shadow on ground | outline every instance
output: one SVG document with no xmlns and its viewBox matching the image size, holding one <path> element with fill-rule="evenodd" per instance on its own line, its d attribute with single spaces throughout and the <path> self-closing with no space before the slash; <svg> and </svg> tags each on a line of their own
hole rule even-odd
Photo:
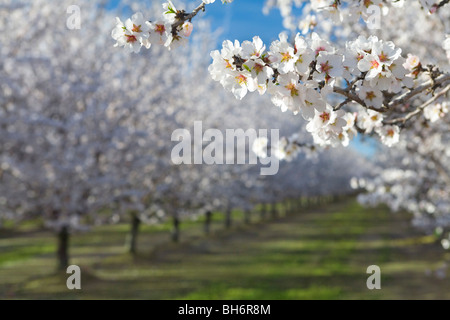
<svg viewBox="0 0 450 320">
<path fill-rule="evenodd" d="M 167 232 L 144 232 L 140 237 L 140 252 L 136 259 L 124 253 L 123 242 L 126 230 L 124 226 L 102 227 L 84 235 L 74 237 L 71 262 L 82 268 L 82 290 L 74 292 L 66 288 L 67 274 L 54 274 L 54 240 L 52 234 L 45 232 L 32 232 L 0 238 L 0 299 L 36 299 L 222 299 L 450 299 L 450 279 L 444 275 L 450 271 L 442 262 L 450 260 L 433 236 L 425 236 L 411 227 L 407 214 L 391 214 L 384 208 L 368 209 L 360 207 L 353 199 L 322 208 L 309 210 L 269 222 L 237 227 L 228 232 L 218 231 L 208 238 L 201 236 L 201 225 L 185 231 L 191 236 L 179 245 L 167 243 Z M 368 290 L 366 268 L 371 265 L 379 265 L 382 272 L 382 290 Z"/>
</svg>

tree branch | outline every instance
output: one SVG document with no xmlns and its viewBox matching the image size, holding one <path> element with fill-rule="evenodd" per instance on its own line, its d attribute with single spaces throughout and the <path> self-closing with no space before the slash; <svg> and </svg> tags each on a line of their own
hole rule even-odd
<svg viewBox="0 0 450 320">
<path fill-rule="evenodd" d="M 447 87 L 427 101 L 418 107 L 413 111 L 409 113 L 402 117 L 386 121 L 384 121 L 384 124 L 389 124 L 389 125 L 393 124 L 404 123 L 412 118 L 417 115 L 421 113 L 424 109 L 425 108 L 434 102 L 439 98 L 447 93 L 450 89 L 450 85 L 447 86 Z"/>
<path fill-rule="evenodd" d="M 365 108 L 373 110 L 382 113 L 392 110 L 395 106 L 406 104 L 410 99 L 423 92 L 427 90 L 436 88 L 445 84 L 450 81 L 450 74 L 442 74 L 435 79 L 431 79 L 422 84 L 416 88 L 402 94 L 393 100 L 383 109 L 379 109 L 366 105 L 364 101 L 357 95 L 351 91 L 351 87 L 345 89 L 340 87 L 334 87 L 333 91 L 346 97 L 346 102 L 353 101 L 359 104 Z M 416 114 L 412 115 L 406 115 L 409 117 L 404 121 L 408 120 Z M 343 104 L 341 104 L 335 109 L 341 108 Z M 437 99 L 437 98 L 429 102 L 430 104 Z M 416 110 L 418 114 L 422 110 Z M 420 107 L 424 108 L 429 104 Z M 442 95 L 439 93 L 438 97 Z M 400 122 L 399 120 L 394 123 Z M 448 90 L 446 88 L 446 93 Z"/>
<path fill-rule="evenodd" d="M 175 30 L 185 22 L 192 19 L 193 18 L 201 11 L 205 11 L 205 7 L 206 5 L 203 1 L 202 4 L 201 4 L 190 13 L 188 14 L 183 11 L 181 11 L 177 12 L 177 21 L 172 25 L 172 30 Z M 179 17 L 178 15 L 179 13 L 181 13 Z"/>
<path fill-rule="evenodd" d="M 346 97 L 350 100 L 358 103 L 367 108 L 367 107 L 364 101 L 361 99 L 355 94 L 346 89 L 344 89 L 340 87 L 333 87 L 333 91 Z"/>
<path fill-rule="evenodd" d="M 389 110 L 385 109 L 379 109 L 371 106 L 367 106 L 363 100 L 357 95 L 353 93 L 348 89 L 344 89 L 340 87 L 333 87 L 333 91 L 346 97 L 347 98 L 346 100 L 347 102 L 352 101 L 356 102 L 362 106 L 367 109 L 369 109 L 382 113 L 383 113 Z"/>
<path fill-rule="evenodd" d="M 390 109 L 396 106 L 404 104 L 413 97 L 431 88 L 445 84 L 445 83 L 450 81 L 450 74 L 443 74 L 435 79 L 431 79 L 414 89 L 399 96 L 388 104 L 387 108 Z"/>
<path fill-rule="evenodd" d="M 450 0 L 442 0 L 438 5 L 437 3 L 437 8 L 443 7 L 445 5 L 449 3 L 450 3 Z"/>
</svg>

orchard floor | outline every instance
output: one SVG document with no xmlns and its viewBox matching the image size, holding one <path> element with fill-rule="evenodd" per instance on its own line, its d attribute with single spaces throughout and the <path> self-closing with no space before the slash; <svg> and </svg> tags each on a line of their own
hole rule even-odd
<svg viewBox="0 0 450 320">
<path fill-rule="evenodd" d="M 408 215 L 390 213 L 384 208 L 370 209 L 362 208 L 353 199 L 309 210 L 267 222 L 259 222 L 246 226 L 237 223 L 231 230 L 224 231 L 217 220 L 212 236 L 202 237 L 201 223 L 190 223 L 183 229 L 184 239 L 177 245 L 168 242 L 167 226 L 161 226 L 159 230 L 144 227 L 139 239 L 140 252 L 136 258 L 124 253 L 123 242 L 128 225 L 100 227 L 85 234 L 73 236 L 71 245 L 72 263 L 80 266 L 82 273 L 82 290 L 71 291 L 66 288 L 66 273 L 54 273 L 54 236 L 49 232 L 28 230 L 0 235 L 0 299 L 450 299 L 450 270 L 443 261 L 450 261 L 450 255 L 442 250 L 434 236 L 425 236 L 410 226 Z M 378 265 L 381 269 L 381 290 L 368 290 L 366 286 L 368 265 Z"/>
</svg>

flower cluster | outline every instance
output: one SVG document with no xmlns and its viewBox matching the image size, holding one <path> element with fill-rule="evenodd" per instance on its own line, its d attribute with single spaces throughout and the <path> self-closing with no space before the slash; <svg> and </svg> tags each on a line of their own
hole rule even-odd
<svg viewBox="0 0 450 320">
<path fill-rule="evenodd" d="M 311 4 L 311 11 L 322 14 L 325 18 L 329 18 L 336 22 L 341 22 L 345 19 L 349 19 L 352 21 L 357 22 L 361 17 L 366 23 L 370 23 L 371 17 L 379 11 L 383 15 L 388 15 L 390 8 L 403 8 L 407 0 L 366 0 L 362 1 L 356 0 L 342 0 L 338 1 L 334 0 L 310 0 Z M 430 13 L 435 13 L 439 8 L 440 0 L 419 0 L 420 5 L 427 11 Z"/>
<path fill-rule="evenodd" d="M 211 4 L 215 2 L 215 0 L 202 0 L 203 3 L 207 4 Z M 233 0 L 222 0 L 222 3 L 229 3 L 233 2 Z"/>
<path fill-rule="evenodd" d="M 361 203 L 368 205 L 375 205 L 381 203 L 387 204 L 393 210 L 405 210 L 411 212 L 414 216 L 413 224 L 430 232 L 435 228 L 448 228 L 450 224 L 450 175 L 450 159 L 449 144 L 450 138 L 448 110 L 448 99 L 439 97 L 436 102 L 428 104 L 423 111 L 423 116 L 428 121 L 417 121 L 409 123 L 398 144 L 377 156 L 377 164 L 371 177 L 363 181 L 352 180 L 352 187 L 356 189 L 365 189 L 366 193 L 360 194 L 358 198 Z M 389 130 L 389 126 L 378 126 L 380 119 L 377 120 L 373 130 Z M 442 246 L 447 250 L 450 246 L 448 239 L 442 239 Z"/>
<path fill-rule="evenodd" d="M 316 147 L 312 145 L 306 144 L 300 141 L 300 137 L 298 134 L 294 134 L 288 138 L 289 137 L 283 137 L 273 145 L 269 145 L 268 138 L 262 137 L 255 139 L 252 146 L 252 150 L 258 157 L 262 158 L 266 158 L 268 155 L 268 149 L 270 149 L 271 155 L 275 157 L 280 160 L 283 160 L 289 162 L 296 158 L 301 152 L 305 154 L 307 158 L 313 158 L 318 155 Z"/>
<path fill-rule="evenodd" d="M 142 47 L 149 49 L 152 44 L 162 45 L 166 47 L 170 50 L 175 47 L 182 45 L 187 41 L 193 30 L 193 25 L 190 20 L 201 10 L 203 10 L 206 4 L 210 4 L 215 2 L 215 0 L 203 0 L 201 5 L 195 9 L 192 13 L 187 13 L 183 10 L 178 10 L 170 0 L 163 4 L 164 13 L 161 19 L 151 22 L 145 20 L 143 14 L 139 12 L 135 14 L 124 23 L 118 18 L 116 18 L 116 25 L 111 34 L 112 37 L 116 42 L 115 46 L 123 47 L 129 52 L 138 53 Z M 229 3 L 234 0 L 222 0 L 222 3 Z"/>
<path fill-rule="evenodd" d="M 347 42 L 344 50 L 339 50 L 313 32 L 309 40 L 297 33 L 293 43 L 288 42 L 288 37 L 283 33 L 272 43 L 268 49 L 259 37 L 254 37 L 252 41 L 237 42 L 224 41 L 222 48 L 211 53 L 213 61 L 209 68 L 209 72 L 214 80 L 220 82 L 226 90 L 232 92 L 237 99 L 243 99 L 249 92 L 268 93 L 273 103 L 283 111 L 290 110 L 295 114 L 299 113 L 309 122 L 306 128 L 313 136 L 315 143 L 322 146 L 346 146 L 357 133 L 354 114 L 343 110 L 340 105 L 334 108 L 330 105 L 337 100 L 331 93 L 336 92 L 347 95 L 352 91 L 356 97 L 351 99 L 365 108 L 358 117 L 359 127 L 368 134 L 374 130 L 380 135 L 382 142 L 389 146 L 398 142 L 399 130 L 397 126 L 383 127 L 383 118 L 380 112 L 385 108 L 385 93 L 398 94 L 402 89 L 413 85 L 413 74 L 418 74 L 420 63 L 418 58 L 411 56 L 406 60 L 401 57 L 401 50 L 391 42 L 385 42 L 374 36 L 368 38 L 360 37 L 354 41 Z M 344 82 L 347 88 L 336 91 L 335 86 Z"/>
<path fill-rule="evenodd" d="M 399 142 L 401 129 L 407 121 L 423 111 L 425 118 L 433 123 L 449 111 L 447 105 L 430 101 L 419 107 L 407 100 L 421 93 L 430 92 L 432 97 L 436 89 L 448 82 L 450 76 L 431 65 L 424 66 L 417 55 L 408 54 L 406 59 L 402 57 L 402 50 L 389 41 L 382 40 L 375 36 L 362 37 L 346 42 L 341 48 L 337 48 L 313 31 L 308 37 L 298 34 L 290 40 L 284 32 L 280 34 L 278 39 L 267 45 L 256 35 L 251 41 L 224 41 L 221 50 L 211 51 L 212 63 L 208 68 L 212 79 L 221 83 L 224 88 L 240 100 L 250 93 L 257 92 L 261 95 L 268 94 L 273 104 L 284 112 L 288 110 L 301 115 L 308 123 L 305 129 L 311 133 L 315 145 L 325 147 L 347 146 L 358 132 L 378 135 L 382 143 L 390 147 Z M 123 23 L 117 18 L 117 25 L 112 34 L 118 45 L 131 52 L 138 52 L 142 46 L 149 48 L 153 44 L 160 44 L 170 49 L 186 41 L 193 30 L 192 19 L 209 4 L 216 0 L 202 0 L 201 4 L 190 13 L 175 8 L 171 1 L 165 2 L 163 19 L 151 22 L 145 20 L 141 13 L 137 13 Z M 375 8 L 385 15 L 391 7 L 405 7 L 405 0 L 385 1 L 381 0 L 361 1 L 310 0 L 302 11 L 309 14 L 300 27 L 305 34 L 314 29 L 318 22 L 316 15 L 309 12 L 321 12 L 329 19 L 340 22 L 354 18 L 356 22 L 361 17 L 369 21 Z M 303 7 L 305 0 L 267 0 L 267 7 L 278 5 L 283 15 L 290 15 L 292 6 Z M 279 146 L 285 155 L 296 154 L 299 143 L 293 143 L 291 139 L 287 139 Z M 446 3 L 433 0 L 419 0 L 422 7 L 433 13 Z M 443 47 L 450 55 L 450 38 L 443 41 Z M 437 95 L 446 95 L 448 88 Z M 233 1 L 221 0 L 226 3 Z"/>
<path fill-rule="evenodd" d="M 384 115 L 376 111 L 368 109 L 370 110 L 364 110 L 359 113 L 357 121 L 358 123 L 358 127 L 362 129 L 366 133 L 376 132 L 380 137 L 382 143 L 390 147 L 399 142 L 399 138 L 400 128 L 395 125 L 383 125 Z"/>
<path fill-rule="evenodd" d="M 424 108 L 424 116 L 429 122 L 433 123 L 443 118 L 449 111 L 449 105 L 447 101 L 444 101 L 441 103 L 432 104 Z"/>
<path fill-rule="evenodd" d="M 369 106 L 380 108 L 383 102 L 383 97 L 380 91 L 386 91 L 394 93 L 398 93 L 404 86 L 411 87 L 413 84 L 412 78 L 406 76 L 407 72 L 404 66 L 405 60 L 401 55 L 401 49 L 396 47 L 391 41 L 387 42 L 380 40 L 375 36 L 371 36 L 367 39 L 361 35 L 357 40 L 346 42 L 345 59 L 344 65 L 347 72 L 343 76 L 348 80 L 355 76 L 359 76 L 364 75 L 364 80 L 362 84 L 367 89 L 359 93 L 363 101 Z"/>
<path fill-rule="evenodd" d="M 298 154 L 299 154 L 301 150 L 301 146 L 297 143 L 298 137 L 299 136 L 295 135 L 294 136 L 289 138 L 289 139 L 285 137 L 282 137 L 279 141 L 272 149 L 273 154 L 280 160 L 284 160 L 289 162 L 296 158 Z"/>
<path fill-rule="evenodd" d="M 352 23 L 358 23 L 360 18 L 368 24 L 373 23 L 373 19 L 374 15 L 381 15 L 386 16 L 392 8 L 401 10 L 407 4 L 406 0 L 332 0 L 266 0 L 264 11 L 267 14 L 272 7 L 278 7 L 283 18 L 283 24 L 285 28 L 293 30 L 298 27 L 304 35 L 315 28 L 318 23 L 318 15 L 322 21 L 331 21 L 338 23 L 345 21 Z M 435 13 L 444 5 L 449 1 L 439 0 L 418 0 L 418 2 L 423 9 L 431 14 Z M 300 19 L 295 19 L 293 7 L 302 8 L 302 15 Z"/>
<path fill-rule="evenodd" d="M 408 54 L 406 61 L 403 65 L 410 73 L 409 75 L 415 78 L 416 80 L 418 76 L 422 69 L 422 66 L 419 57 L 416 56 L 411 54 Z"/>
<path fill-rule="evenodd" d="M 116 26 L 113 30 L 111 35 L 116 42 L 115 46 L 123 46 L 127 51 L 136 53 L 140 51 L 141 47 L 144 46 L 149 49 L 152 43 L 149 41 L 150 31 L 152 27 L 151 22 L 145 21 L 142 13 L 135 13 L 131 18 L 127 19 L 124 24 L 119 18 L 116 18 Z"/>
</svg>

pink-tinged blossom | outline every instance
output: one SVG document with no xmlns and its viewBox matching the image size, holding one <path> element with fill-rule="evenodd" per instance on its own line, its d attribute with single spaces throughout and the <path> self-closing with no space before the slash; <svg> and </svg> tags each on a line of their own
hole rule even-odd
<svg viewBox="0 0 450 320">
<path fill-rule="evenodd" d="M 383 126 L 377 127 L 375 130 L 376 132 L 380 137 L 382 143 L 389 147 L 391 147 L 399 142 L 400 134 L 400 130 L 398 126 L 392 125 L 385 125 Z"/>
<path fill-rule="evenodd" d="M 445 116 L 449 111 L 449 107 L 448 103 L 444 101 L 444 102 L 440 103 L 432 104 L 424 108 L 424 117 L 432 123 L 433 123 L 445 117 Z"/>
<path fill-rule="evenodd" d="M 255 60 L 256 59 L 261 59 L 265 53 L 266 47 L 261 39 L 257 36 L 255 36 L 252 42 L 248 41 L 244 41 L 242 44 L 242 58 L 246 60 L 251 59 Z"/>
<path fill-rule="evenodd" d="M 376 128 L 380 128 L 383 124 L 383 118 L 384 118 L 382 114 L 376 111 L 370 109 L 366 111 L 361 111 L 358 115 L 358 124 L 361 129 L 365 130 L 366 133 L 370 133 Z"/>
<path fill-rule="evenodd" d="M 279 40 L 274 41 L 270 47 L 269 56 L 270 54 L 270 60 L 272 63 L 273 67 L 278 69 L 281 74 L 285 74 L 294 71 L 294 67 L 299 57 L 296 56 L 294 47 L 291 46 L 287 40 L 287 36 L 284 32 L 279 35 Z"/>
</svg>

